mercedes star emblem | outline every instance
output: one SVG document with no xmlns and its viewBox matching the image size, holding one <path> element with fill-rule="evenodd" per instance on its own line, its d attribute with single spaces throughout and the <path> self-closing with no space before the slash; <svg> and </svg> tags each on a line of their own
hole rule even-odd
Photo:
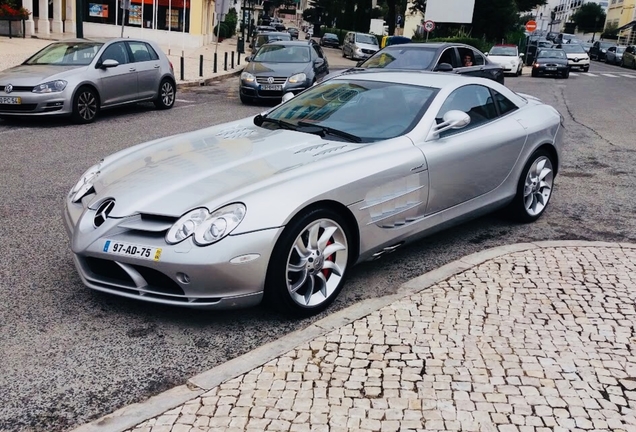
<svg viewBox="0 0 636 432">
<path fill-rule="evenodd" d="M 269 84 L 273 84 L 274 82 L 274 77 L 268 77 L 267 81 Z"/>
<path fill-rule="evenodd" d="M 107 199 L 101 203 L 96 212 L 94 219 L 94 225 L 96 228 L 100 226 L 105 222 L 115 205 L 115 201 L 112 199 Z"/>
<path fill-rule="evenodd" d="M 13 85 L 11 84 L 7 84 L 4 89 L 6 93 L 11 93 L 13 90 Z"/>
</svg>

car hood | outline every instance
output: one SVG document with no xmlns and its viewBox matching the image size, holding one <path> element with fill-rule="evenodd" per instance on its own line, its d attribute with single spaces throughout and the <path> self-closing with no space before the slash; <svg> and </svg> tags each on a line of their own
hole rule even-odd
<svg viewBox="0 0 636 432">
<path fill-rule="evenodd" d="M 494 63 L 501 64 L 517 63 L 521 59 L 517 56 L 494 56 L 490 55 L 489 54 L 488 59 Z"/>
<path fill-rule="evenodd" d="M 284 76 L 289 77 L 298 73 L 307 72 L 309 68 L 309 63 L 279 63 L 257 62 L 250 62 L 244 70 L 256 76 Z"/>
<path fill-rule="evenodd" d="M 37 65 L 19 65 L 0 72 L 0 84 L 5 85 L 10 83 L 15 86 L 34 86 L 38 84 L 56 79 L 61 79 L 81 69 L 85 70 L 87 66 L 59 66 Z"/>
<path fill-rule="evenodd" d="M 362 49 L 366 49 L 378 51 L 379 50 L 379 46 L 371 44 L 356 42 L 355 45 L 358 48 Z"/>
<path fill-rule="evenodd" d="M 325 140 L 315 135 L 286 130 L 270 130 L 254 126 L 252 117 L 243 120 L 171 137 L 130 148 L 106 158 L 94 185 L 96 194 L 89 206 L 93 208 L 105 198 L 112 197 L 117 202 L 110 216 L 117 218 L 140 213 L 178 217 L 193 207 L 215 205 L 215 200 L 233 200 L 241 198 L 241 188 L 252 188 L 260 182 L 276 181 L 275 177 L 281 176 L 310 164 L 364 147 L 360 144 Z"/>
<path fill-rule="evenodd" d="M 578 58 L 579 60 L 584 59 L 588 57 L 588 54 L 586 53 L 566 53 L 567 58 L 570 59 L 576 59 Z"/>
</svg>

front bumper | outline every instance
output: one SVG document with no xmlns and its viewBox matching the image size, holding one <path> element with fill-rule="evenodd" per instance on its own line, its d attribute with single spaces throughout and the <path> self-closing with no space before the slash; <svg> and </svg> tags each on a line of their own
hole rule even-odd
<svg viewBox="0 0 636 432">
<path fill-rule="evenodd" d="M 167 245 L 162 234 L 123 228 L 118 226 L 128 219 L 110 219 L 98 228 L 93 228 L 92 221 L 95 211 L 78 205 L 66 203 L 64 213 L 65 226 L 70 238 L 75 265 L 82 281 L 88 288 L 119 296 L 150 302 L 183 307 L 220 310 L 250 307 L 260 303 L 263 297 L 265 279 L 272 250 L 283 228 L 279 227 L 238 235 L 231 235 L 212 245 L 205 247 L 198 247 L 189 239 L 176 245 Z M 158 261 L 149 260 L 103 252 L 106 239 L 134 244 L 142 246 L 162 249 Z M 249 256 L 250 260 L 235 260 L 235 258 Z"/>
<path fill-rule="evenodd" d="M 562 65 L 564 66 L 548 67 L 542 66 L 533 68 L 533 72 L 540 75 L 558 75 L 566 73 L 569 69 L 569 66 Z"/>
<path fill-rule="evenodd" d="M 282 84 L 282 90 L 262 90 L 262 84 L 253 83 L 247 84 L 241 81 L 239 92 L 243 96 L 255 99 L 276 100 L 281 99 L 285 93 L 290 92 L 297 94 L 311 86 L 311 84 L 307 82 L 294 84 L 286 82 L 285 84 Z"/>
<path fill-rule="evenodd" d="M 572 60 L 568 60 L 568 64 L 571 69 L 585 69 L 589 68 L 590 64 L 590 60 L 581 60 L 577 62 Z"/>
<path fill-rule="evenodd" d="M 18 91 L 7 94 L 1 92 L 0 97 L 20 98 L 20 104 L 0 104 L 0 115 L 5 116 L 25 116 L 68 115 L 72 114 L 72 92 L 66 88 L 64 91 L 55 93 L 47 93 L 41 94 L 29 92 Z"/>
</svg>

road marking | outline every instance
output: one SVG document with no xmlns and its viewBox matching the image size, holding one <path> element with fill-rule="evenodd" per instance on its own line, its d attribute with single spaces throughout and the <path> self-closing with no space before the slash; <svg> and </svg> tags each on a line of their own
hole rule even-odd
<svg viewBox="0 0 636 432">
<path fill-rule="evenodd" d="M 590 73 L 584 73 L 582 74 L 590 77 L 596 77 L 599 76 L 591 73 Z"/>
<path fill-rule="evenodd" d="M 571 76 L 575 76 L 573 77 L 580 76 L 578 75 L 580 74 L 576 73 L 571 72 L 570 75 Z"/>
<path fill-rule="evenodd" d="M 601 75 L 608 77 L 611 77 L 614 78 L 619 76 L 607 73 L 602 73 Z"/>
<path fill-rule="evenodd" d="M 183 99 L 175 99 L 176 102 L 189 103 L 193 103 L 194 101 L 187 100 Z"/>
<path fill-rule="evenodd" d="M 622 74 L 621 76 L 629 78 L 636 78 L 636 75 L 632 75 Z"/>
</svg>

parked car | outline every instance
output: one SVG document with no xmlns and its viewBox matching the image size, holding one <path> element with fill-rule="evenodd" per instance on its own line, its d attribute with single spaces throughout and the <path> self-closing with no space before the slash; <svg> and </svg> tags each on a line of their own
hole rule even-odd
<svg viewBox="0 0 636 432">
<path fill-rule="evenodd" d="M 277 31 L 274 26 L 268 25 L 259 25 L 254 28 L 252 32 L 252 37 L 254 37 L 258 34 L 260 33 L 264 33 L 277 32 Z"/>
<path fill-rule="evenodd" d="M 556 44 L 562 44 L 573 43 L 571 42 L 577 43 L 578 39 L 575 34 L 563 33 L 559 33 L 559 34 L 553 42 Z"/>
<path fill-rule="evenodd" d="M 339 294 L 353 265 L 380 257 L 434 232 L 501 208 L 517 221 L 534 222 L 548 207 L 561 159 L 564 120 L 557 110 L 530 96 L 520 95 L 493 81 L 447 74 L 395 72 L 346 74 L 312 88 L 263 114 L 127 148 L 107 157 L 87 171 L 65 197 L 63 219 L 69 235 L 74 262 L 83 283 L 92 290 L 153 303 L 203 309 L 235 309 L 265 302 L 293 316 L 311 316 L 325 310 Z"/>
<path fill-rule="evenodd" d="M 176 83 L 172 64 L 155 42 L 138 39 L 117 39 L 105 41 L 85 39 L 57 42 L 50 44 L 27 59 L 22 64 L 0 72 L 0 116 L 45 116 L 52 115 L 71 116 L 76 123 L 89 123 L 95 120 L 101 110 L 132 103 L 152 101 L 158 109 L 169 109 L 173 107 L 176 96 Z"/>
<path fill-rule="evenodd" d="M 340 46 L 340 42 L 338 36 L 332 33 L 324 33 L 320 40 L 320 46 L 326 47 L 339 48 Z"/>
<path fill-rule="evenodd" d="M 569 77 L 570 66 L 569 65 L 567 56 L 564 50 L 555 48 L 545 48 L 540 50 L 532 66 L 532 71 L 531 73 L 532 77 L 538 77 L 544 75 L 554 75 L 562 77 L 566 79 Z"/>
<path fill-rule="evenodd" d="M 632 45 L 629 45 L 624 51 L 621 63 L 621 67 L 626 67 L 636 69 L 636 46 Z"/>
<path fill-rule="evenodd" d="M 268 32 L 266 33 L 260 33 L 255 36 L 249 46 L 252 48 L 252 54 L 255 54 L 261 46 L 265 45 L 265 44 L 277 41 L 288 41 L 292 40 L 290 33 L 276 32 Z"/>
<path fill-rule="evenodd" d="M 256 54 L 248 59 L 249 63 L 245 68 L 240 77 L 239 94 L 241 102 L 249 103 L 261 100 L 280 100 L 285 93 L 289 92 L 298 93 L 309 87 L 319 79 L 329 74 L 329 64 L 320 46 L 313 41 L 280 41 L 266 44 L 261 47 Z"/>
<path fill-rule="evenodd" d="M 502 44 L 493 46 L 490 51 L 485 54 L 491 62 L 499 65 L 504 69 L 504 73 L 510 73 L 518 76 L 522 74 L 524 53 L 519 53 L 517 45 L 508 45 Z"/>
<path fill-rule="evenodd" d="M 586 53 L 588 53 L 589 56 L 589 52 L 592 46 L 592 43 L 586 42 L 584 42 L 580 44 L 584 49 Z"/>
<path fill-rule="evenodd" d="M 605 62 L 608 64 L 620 65 L 622 62 L 623 54 L 627 47 L 625 46 L 613 46 L 608 48 L 605 54 Z"/>
<path fill-rule="evenodd" d="M 355 68 L 333 73 L 324 79 L 328 79 L 343 73 L 347 73 L 363 69 L 376 70 L 388 69 L 393 70 L 410 70 L 448 72 L 468 76 L 487 78 L 504 84 L 504 71 L 502 67 L 492 62 L 479 51 L 471 46 L 457 43 L 412 43 L 388 46 L 379 51 L 367 60 L 359 62 Z M 473 63 L 469 66 L 465 66 L 463 62 L 464 58 L 469 58 Z"/>
<path fill-rule="evenodd" d="M 586 51 L 581 45 L 577 44 L 563 44 L 556 47 L 561 49 L 565 52 L 568 59 L 568 63 L 570 67 L 570 70 L 575 69 L 581 70 L 585 72 L 589 71 L 590 65 L 590 59 Z"/>
<path fill-rule="evenodd" d="M 287 29 L 286 28 L 284 24 L 280 23 L 276 22 L 278 23 L 274 23 L 273 26 L 276 30 L 276 31 L 281 32 L 286 32 Z"/>
<path fill-rule="evenodd" d="M 616 44 L 609 42 L 600 41 L 596 41 L 592 46 L 589 51 L 589 55 L 592 60 L 604 61 L 607 50 L 611 47 L 616 46 Z"/>
<path fill-rule="evenodd" d="M 375 35 L 352 32 L 348 32 L 345 36 L 342 47 L 342 56 L 346 58 L 349 57 L 354 60 L 362 60 L 367 58 L 376 53 L 380 49 L 378 41 Z"/>
<path fill-rule="evenodd" d="M 292 40 L 297 40 L 299 37 L 299 31 L 297 28 L 293 27 L 289 27 L 288 26 L 287 31 L 290 35 Z"/>
<path fill-rule="evenodd" d="M 539 39 L 533 41 L 528 45 L 527 50 L 527 55 L 524 60 L 525 60 L 525 64 L 529 66 L 533 64 L 536 57 L 537 53 L 540 49 L 546 48 L 550 48 L 554 46 L 554 43 L 546 39 Z"/>
</svg>

